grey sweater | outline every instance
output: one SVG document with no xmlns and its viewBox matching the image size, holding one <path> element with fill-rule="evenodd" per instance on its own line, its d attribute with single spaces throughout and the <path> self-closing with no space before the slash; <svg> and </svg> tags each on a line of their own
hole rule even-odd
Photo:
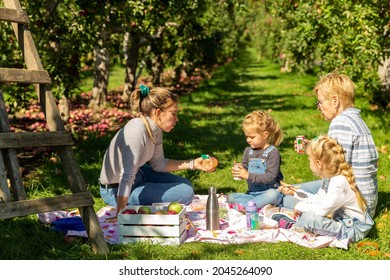
<svg viewBox="0 0 390 280">
<path fill-rule="evenodd" d="M 163 143 L 163 132 L 150 118 L 146 118 L 150 125 L 154 138 L 155 145 L 150 139 L 143 121 L 139 118 L 133 118 L 121 129 L 117 133 L 111 141 L 109 146 L 105 154 L 100 175 L 100 184 L 114 184 L 119 183 L 118 194 L 116 195 L 129 197 L 137 173 L 139 168 L 148 162 L 153 169 L 158 172 L 164 172 L 168 159 L 164 158 Z"/>
</svg>

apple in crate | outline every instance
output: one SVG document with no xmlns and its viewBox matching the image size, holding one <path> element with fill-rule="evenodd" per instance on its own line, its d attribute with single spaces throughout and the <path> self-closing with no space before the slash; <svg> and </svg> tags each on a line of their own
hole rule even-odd
<svg viewBox="0 0 390 280">
<path fill-rule="evenodd" d="M 146 206 L 142 206 L 138 208 L 138 214 L 151 214 L 152 212 L 150 207 Z"/>
<path fill-rule="evenodd" d="M 160 210 L 158 210 L 154 213 L 157 215 L 164 215 L 168 213 L 164 210 L 162 209 Z"/>
<path fill-rule="evenodd" d="M 181 204 L 178 202 L 171 202 L 168 206 L 168 214 L 177 214 L 181 212 L 183 208 Z"/>
<path fill-rule="evenodd" d="M 137 214 L 137 211 L 135 209 L 129 208 L 130 209 L 126 209 L 122 211 L 122 214 Z"/>
</svg>

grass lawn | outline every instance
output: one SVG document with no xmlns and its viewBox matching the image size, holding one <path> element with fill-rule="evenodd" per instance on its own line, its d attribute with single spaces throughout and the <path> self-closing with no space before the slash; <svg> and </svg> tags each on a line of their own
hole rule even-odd
<svg viewBox="0 0 390 280">
<path fill-rule="evenodd" d="M 317 80 L 316 76 L 281 73 L 278 65 L 268 61 L 257 61 L 255 53 L 249 51 L 243 53 L 236 61 L 219 68 L 210 79 L 203 82 L 196 91 L 182 97 L 180 104 L 179 123 L 171 133 L 165 135 L 165 152 L 167 157 L 179 159 L 191 158 L 207 153 L 218 158 L 220 163 L 215 173 L 204 173 L 196 171 L 185 171 L 177 173 L 190 179 L 194 184 L 196 193 L 205 195 L 210 186 L 216 186 L 219 193 L 244 192 L 247 187 L 245 182 L 233 180 L 230 173 L 233 161 L 241 159 L 243 150 L 247 144 L 241 130 L 241 121 L 246 114 L 255 109 L 267 110 L 280 124 L 284 133 L 284 140 L 280 148 L 283 162 L 282 169 L 286 182 L 297 183 L 315 179 L 310 170 L 307 157 L 293 152 L 293 143 L 295 136 L 303 134 L 310 139 L 321 133 L 326 133 L 329 124 L 320 117 L 315 105 L 316 98 L 311 91 Z M 262 243 L 231 245 L 223 245 L 207 243 L 194 243 L 184 244 L 179 247 L 156 245 L 141 243 L 129 245 L 110 245 L 110 254 L 106 256 L 94 255 L 88 242 L 79 240 L 71 244 L 65 244 L 61 235 L 54 232 L 38 222 L 35 216 L 24 217 L 0 222 L 0 259 L 66 259 L 87 260 L 91 259 L 196 260 L 233 260 L 238 259 L 295 260 L 377 260 L 390 258 L 390 217 L 388 212 L 390 204 L 390 185 L 389 172 L 390 168 L 389 141 L 388 133 L 390 116 L 388 111 L 372 111 L 367 101 L 357 97 L 357 107 L 362 108 L 362 115 L 373 133 L 380 155 L 378 178 L 379 182 L 379 201 L 375 223 L 366 240 L 377 243 L 380 251 L 372 253 L 373 248 L 360 248 L 354 243 L 346 250 L 334 248 L 310 249 L 291 243 Z M 75 150 L 83 175 L 96 202 L 95 209 L 100 209 L 103 205 L 99 192 L 97 181 L 104 152 L 112 135 L 106 137 L 92 138 L 77 143 Z M 63 178 L 54 175 L 50 162 L 38 169 L 27 185 L 28 194 L 33 197 L 42 197 L 63 192 L 65 188 Z"/>
</svg>

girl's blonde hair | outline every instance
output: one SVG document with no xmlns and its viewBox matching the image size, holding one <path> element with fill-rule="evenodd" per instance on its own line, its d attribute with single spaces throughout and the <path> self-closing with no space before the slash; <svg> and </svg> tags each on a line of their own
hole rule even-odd
<svg viewBox="0 0 390 280">
<path fill-rule="evenodd" d="M 337 95 L 339 98 L 342 105 L 344 109 L 354 107 L 355 93 L 356 87 L 352 80 L 346 75 L 335 73 L 337 72 L 333 72 L 322 76 L 315 86 L 314 91 L 317 96 L 320 94 L 329 99 L 333 95 Z"/>
<path fill-rule="evenodd" d="M 251 132 L 262 133 L 266 131 L 269 133 L 268 139 L 268 143 L 269 143 L 275 146 L 279 146 L 283 139 L 283 134 L 281 129 L 279 125 L 269 114 L 265 112 L 260 110 L 256 110 L 246 115 L 244 119 L 242 124 L 242 128 L 244 132 Z"/>
<path fill-rule="evenodd" d="M 345 176 L 350 185 L 351 189 L 355 192 L 356 198 L 359 206 L 364 212 L 366 209 L 366 200 L 364 199 L 355 182 L 355 178 L 352 167 L 348 163 L 345 159 L 344 151 L 341 145 L 335 140 L 326 135 L 321 135 L 315 140 L 311 141 L 307 149 L 307 153 L 315 160 L 320 160 L 322 163 L 328 174 L 332 176 L 341 175 Z"/>
<path fill-rule="evenodd" d="M 149 135 L 154 144 L 154 138 L 149 124 L 145 118 L 146 116 L 150 117 L 155 109 L 159 109 L 163 111 L 170 107 L 178 102 L 178 96 L 169 90 L 165 88 L 157 87 L 150 90 L 148 87 L 142 86 L 148 90 L 142 92 L 141 88 L 135 90 L 131 93 L 130 98 L 130 106 L 131 114 L 142 119 L 145 125 Z"/>
</svg>

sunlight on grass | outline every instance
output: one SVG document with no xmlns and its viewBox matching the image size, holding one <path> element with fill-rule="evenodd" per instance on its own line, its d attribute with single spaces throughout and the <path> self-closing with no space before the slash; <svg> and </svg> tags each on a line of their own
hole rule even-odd
<svg viewBox="0 0 390 280">
<path fill-rule="evenodd" d="M 110 74 L 109 81 L 108 90 L 114 90 L 118 88 L 118 86 L 123 85 L 125 80 L 125 67 L 121 65 L 114 65 L 110 70 Z M 81 91 L 84 92 L 88 92 L 92 91 L 94 78 L 93 77 L 93 69 L 89 70 L 86 70 L 82 73 L 81 77 L 82 81 L 80 87 Z"/>
</svg>

